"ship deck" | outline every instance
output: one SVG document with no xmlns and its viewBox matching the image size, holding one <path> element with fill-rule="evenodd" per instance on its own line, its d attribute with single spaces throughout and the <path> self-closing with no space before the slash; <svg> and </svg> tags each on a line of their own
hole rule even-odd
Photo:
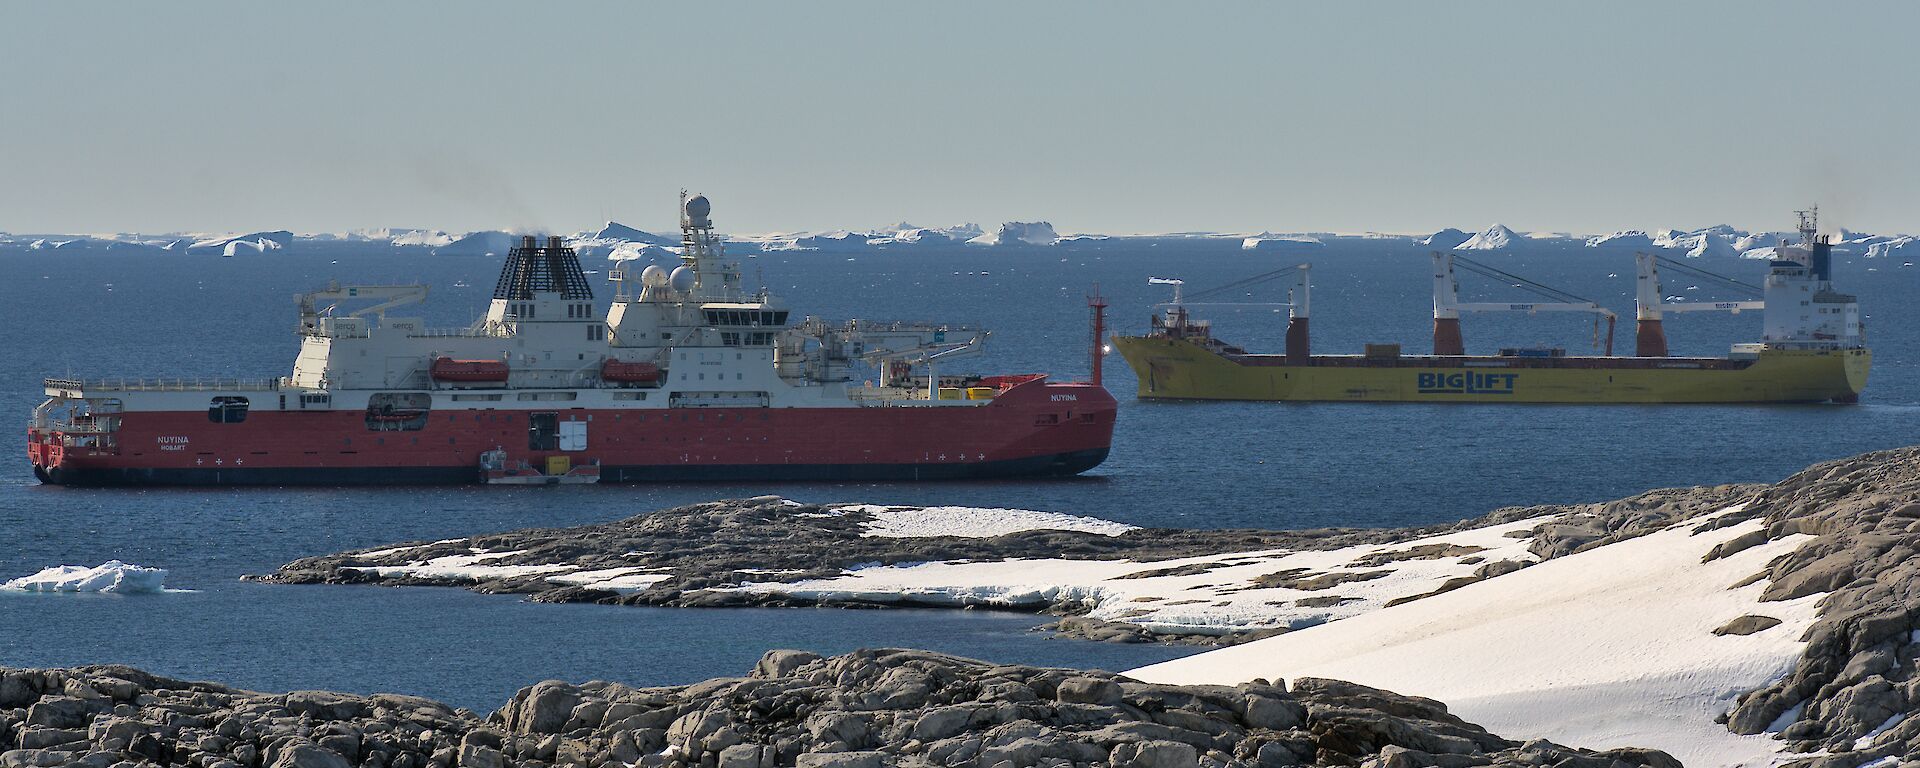
<svg viewBox="0 0 1920 768">
<path fill-rule="evenodd" d="M 1755 359 L 1692 357 L 1559 356 L 1561 357 L 1404 355 L 1395 357 L 1370 357 L 1363 355 L 1314 355 L 1303 361 L 1293 360 L 1282 354 L 1224 354 L 1224 358 L 1246 366 L 1362 368 L 1432 368 L 1441 367 L 1515 369 L 1670 369 L 1738 370 L 1753 366 Z"/>
</svg>

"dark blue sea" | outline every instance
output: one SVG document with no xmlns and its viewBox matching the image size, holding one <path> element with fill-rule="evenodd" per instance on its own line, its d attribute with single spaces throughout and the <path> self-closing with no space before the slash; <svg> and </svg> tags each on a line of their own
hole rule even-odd
<svg viewBox="0 0 1920 768">
<path fill-rule="evenodd" d="M 1568 406 L 1146 403 L 1133 400 L 1134 378 L 1118 356 L 1108 357 L 1107 383 L 1123 403 L 1113 454 L 1104 466 L 1075 480 L 942 484 L 796 484 L 616 486 L 511 491 L 479 488 L 385 489 L 104 490 L 45 487 L 34 482 L 22 449 L 0 465 L 0 581 L 61 564 L 95 565 L 112 558 L 171 570 L 169 585 L 194 592 L 159 595 L 0 595 L 0 665 L 40 666 L 114 662 L 261 690 L 313 688 L 418 693 L 485 711 L 517 688 L 548 677 L 667 684 L 741 673 L 767 648 L 924 647 L 1006 661 L 1121 669 L 1194 651 L 1051 639 L 1030 630 L 1044 618 L 982 611 L 678 610 L 538 605 L 451 589 L 269 586 L 239 581 L 295 558 L 390 542 L 603 521 L 700 500 L 771 493 L 811 501 L 1008 506 L 1068 512 L 1151 526 L 1230 527 L 1398 526 L 1462 519 L 1505 505 L 1606 500 L 1661 486 L 1777 480 L 1811 463 L 1920 441 L 1920 325 L 1907 313 L 1920 302 L 1920 270 L 1881 260 L 1839 259 L 1836 280 L 1861 299 L 1875 356 L 1871 383 L 1858 406 Z M 438 256 L 353 244 L 298 244 L 285 251 L 241 257 L 4 250 L 0 260 L 0 409 L 23 428 L 46 376 L 282 376 L 295 356 L 293 294 L 327 283 L 427 282 L 434 294 L 418 312 L 436 326 L 464 325 L 483 309 L 499 258 Z M 1241 252 L 1238 240 L 1157 240 L 1009 249 L 940 248 L 762 254 L 742 260 L 750 283 L 763 280 L 803 314 L 974 322 L 994 329 L 987 356 L 966 364 L 982 372 L 1042 371 L 1082 379 L 1089 369 L 1086 291 L 1099 282 L 1118 332 L 1140 331 L 1167 289 L 1145 284 L 1149 276 L 1182 277 L 1199 290 L 1300 260 Z M 1420 351 L 1430 336 L 1429 262 L 1423 249 L 1401 241 L 1342 241 L 1313 256 L 1315 351 L 1356 352 L 1364 342 L 1396 341 Z M 1570 247 L 1480 260 L 1607 304 L 1622 314 L 1618 349 L 1631 351 L 1632 253 Z M 1465 327 L 1470 352 L 1539 344 L 1591 351 L 1594 325 L 1582 316 L 1471 316 Z M 1760 334 L 1759 314 L 1671 316 L 1667 324 L 1675 354 L 1719 354 Z M 1285 310 L 1245 306 L 1201 308 L 1221 336 L 1254 349 L 1278 351 Z M 1480 300 L 1526 300 L 1511 287 L 1463 279 L 1463 295 Z M 1757 284 L 1763 265 L 1725 258 L 1698 265 Z M 1703 299 L 1733 297 L 1670 273 L 1666 291 Z M 1237 300 L 1283 301 L 1285 286 L 1267 286 Z"/>
</svg>

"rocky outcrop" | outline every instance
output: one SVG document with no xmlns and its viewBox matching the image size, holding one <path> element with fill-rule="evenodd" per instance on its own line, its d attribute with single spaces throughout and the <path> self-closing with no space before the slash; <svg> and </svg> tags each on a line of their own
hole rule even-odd
<svg viewBox="0 0 1920 768">
<path fill-rule="evenodd" d="M 1318 550 L 1398 542 L 1547 515 L 1553 520 L 1530 534 L 1540 536 L 1532 551 L 1543 559 L 1645 533 L 1677 520 L 1716 510 L 1765 486 L 1723 486 L 1712 488 L 1663 490 L 1604 504 L 1511 507 L 1459 523 L 1398 529 L 1244 530 L 1134 529 L 1118 535 L 1058 530 L 1035 530 L 983 538 L 936 536 L 906 538 L 863 536 L 872 514 L 859 506 L 801 504 L 773 497 L 719 501 L 649 513 L 610 523 L 555 529 L 529 529 L 440 541 L 411 543 L 299 560 L 258 579 L 285 584 L 380 584 L 396 586 L 457 586 L 488 593 L 521 594 L 536 602 L 575 602 L 682 607 L 868 605 L 855 598 L 804 598 L 774 590 L 731 590 L 743 581 L 788 582 L 837 576 L 855 565 L 1018 558 L 1127 559 L 1142 562 L 1265 550 Z M 1067 635 L 1124 642 L 1155 641 L 1231 644 L 1273 633 L 1273 628 L 1226 633 L 1081 620 L 1053 626 Z M 645 588 L 619 591 L 554 582 L 552 571 L 511 571 L 517 566 L 564 566 L 570 573 L 620 569 L 663 576 Z M 1307 573 L 1282 571 L 1254 585 L 1318 591 L 1386 572 Z M 496 575 L 392 570 L 397 566 L 472 555 L 487 552 L 486 566 L 507 566 Z M 1386 567 L 1397 562 L 1472 554 L 1458 545 L 1426 545 L 1368 555 L 1363 564 Z M 1057 603 L 1009 604 L 994 607 L 1073 616 L 1087 610 L 1083 603 L 1065 599 Z M 1428 594 L 1436 594 L 1525 565 L 1501 560 Z M 1127 578 L 1203 572 L 1217 562 L 1143 571 Z M 883 603 L 892 606 L 921 605 L 908 597 Z M 927 607 L 954 607 L 951 603 L 931 602 Z M 1401 602 L 1427 596 L 1416 594 L 1397 599 Z"/>
<path fill-rule="evenodd" d="M 1455 717 L 1441 703 L 1337 681 L 1302 679 L 1292 687 L 1260 680 L 1234 687 L 1148 685 L 1106 672 L 1007 666 L 920 651 L 875 649 L 829 658 L 798 651 L 769 651 L 749 675 L 669 688 L 634 688 L 615 683 L 546 681 L 524 689 L 488 718 L 415 697 L 304 692 L 264 694 L 162 678 L 122 667 L 0 671 L 0 766 L 177 764 L 214 768 L 388 768 L 629 765 L 716 768 L 935 766 L 1103 766 L 1149 768 L 1322 765 L 1415 766 L 1679 766 L 1663 752 L 1627 749 L 1593 752 L 1543 742 L 1511 742 Z"/>
<path fill-rule="evenodd" d="M 1767 523 L 1764 541 L 1797 535 L 1807 541 L 1746 582 L 1766 582 L 1763 601 L 1778 601 L 1818 595 L 1819 618 L 1805 634 L 1806 648 L 1790 675 L 1741 697 L 1725 718 L 1730 730 L 1746 734 L 1777 731 L 1792 751 L 1833 753 L 1805 761 L 1806 766 L 1856 766 L 1878 759 L 1920 753 L 1920 692 L 1920 558 L 1920 447 L 1867 454 L 1814 466 L 1761 492 L 1739 513 L 1714 521 L 1717 526 L 1759 517 Z M 1722 546 L 1743 547 L 1760 543 L 1741 537 Z"/>
</svg>

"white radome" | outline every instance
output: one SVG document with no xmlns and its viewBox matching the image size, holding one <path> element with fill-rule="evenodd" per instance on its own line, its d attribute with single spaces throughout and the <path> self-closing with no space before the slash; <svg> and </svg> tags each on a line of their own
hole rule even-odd
<svg viewBox="0 0 1920 768">
<path fill-rule="evenodd" d="M 668 271 L 656 264 L 650 264 L 641 271 L 641 282 L 645 287 L 656 288 L 667 285 L 669 281 Z"/>
<path fill-rule="evenodd" d="M 690 291 L 694 288 L 697 276 L 691 267 L 683 265 L 673 269 L 669 276 L 668 283 L 674 291 L 685 293 Z"/>
</svg>

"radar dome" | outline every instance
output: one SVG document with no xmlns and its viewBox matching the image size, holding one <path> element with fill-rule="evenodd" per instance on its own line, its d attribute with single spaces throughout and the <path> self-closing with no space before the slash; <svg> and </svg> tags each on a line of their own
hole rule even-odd
<svg viewBox="0 0 1920 768">
<path fill-rule="evenodd" d="M 684 207 L 684 213 L 695 226 L 709 226 L 708 218 L 711 212 L 711 203 L 704 195 L 696 195 L 686 200 Z"/>
<path fill-rule="evenodd" d="M 669 281 L 668 271 L 656 264 L 650 264 L 641 271 L 641 282 L 645 287 L 656 288 L 667 285 Z"/>
<path fill-rule="evenodd" d="M 684 265 L 675 268 L 669 276 L 668 282 L 672 289 L 678 292 L 684 293 L 692 291 L 696 281 L 696 273 L 689 267 Z"/>
</svg>

